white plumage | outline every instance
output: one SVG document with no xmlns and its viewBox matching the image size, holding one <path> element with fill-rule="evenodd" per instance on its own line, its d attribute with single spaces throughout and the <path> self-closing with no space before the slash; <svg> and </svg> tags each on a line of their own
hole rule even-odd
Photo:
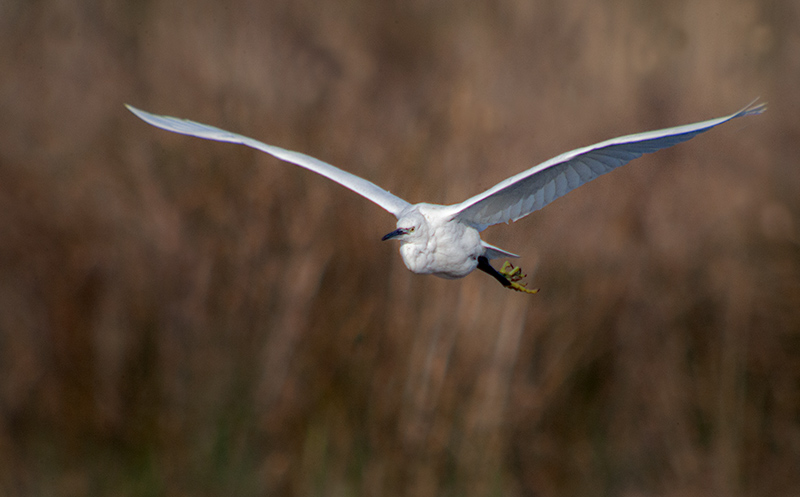
<svg viewBox="0 0 800 497">
<path fill-rule="evenodd" d="M 488 244 L 480 239 L 479 233 L 490 225 L 517 220 L 541 208 L 572 190 L 642 155 L 675 145 L 732 119 L 763 113 L 766 104 L 750 105 L 728 116 L 687 125 L 619 137 L 562 154 L 513 176 L 485 191 L 458 204 L 444 206 L 425 203 L 412 204 L 364 179 L 307 155 L 266 144 L 248 137 L 196 122 L 172 117 L 155 115 L 127 105 L 129 110 L 149 124 L 169 131 L 217 141 L 243 144 L 320 174 L 369 199 L 397 217 L 397 229 L 384 236 L 384 240 L 395 238 L 401 242 L 400 252 L 406 266 L 415 273 L 436 275 L 447 278 L 461 278 L 478 268 L 492 275 L 507 287 L 527 291 L 522 284 L 517 283 L 521 276 L 518 270 L 505 271 L 506 265 L 499 273 L 487 263 L 489 259 L 518 256 Z"/>
</svg>

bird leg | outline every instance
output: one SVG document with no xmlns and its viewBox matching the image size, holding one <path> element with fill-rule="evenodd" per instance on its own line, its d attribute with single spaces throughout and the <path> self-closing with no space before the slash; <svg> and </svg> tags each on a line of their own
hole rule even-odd
<svg viewBox="0 0 800 497">
<path fill-rule="evenodd" d="M 477 268 L 485 272 L 495 278 L 505 287 L 518 291 L 531 294 L 537 293 L 538 289 L 530 289 L 526 288 L 526 283 L 519 283 L 520 280 L 527 276 L 522 273 L 520 268 L 512 266 L 507 260 L 499 271 L 492 267 L 485 256 L 479 256 Z"/>
</svg>

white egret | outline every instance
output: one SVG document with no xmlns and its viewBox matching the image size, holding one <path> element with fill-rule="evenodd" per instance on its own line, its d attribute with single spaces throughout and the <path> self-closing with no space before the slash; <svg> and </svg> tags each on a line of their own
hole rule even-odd
<svg viewBox="0 0 800 497">
<path fill-rule="evenodd" d="M 516 258 L 520 256 L 491 245 L 481 240 L 479 233 L 491 225 L 519 220 L 572 190 L 642 155 L 675 145 L 732 119 L 762 113 L 766 108 L 765 104 L 751 105 L 731 115 L 697 123 L 619 137 L 565 153 L 508 178 L 489 189 L 458 204 L 444 205 L 425 203 L 412 204 L 364 179 L 307 155 L 266 144 L 245 136 L 188 120 L 152 114 L 126 105 L 129 110 L 149 124 L 173 132 L 211 140 L 241 144 L 254 148 L 322 175 L 365 197 L 397 217 L 396 229 L 384 236 L 383 240 L 395 239 L 401 241 L 400 253 L 407 268 L 417 274 L 431 274 L 445 278 L 462 278 L 477 268 L 491 275 L 508 288 L 529 293 L 535 293 L 519 281 L 525 276 L 507 262 L 498 270 L 489 264 L 489 260 L 505 257 Z"/>
</svg>

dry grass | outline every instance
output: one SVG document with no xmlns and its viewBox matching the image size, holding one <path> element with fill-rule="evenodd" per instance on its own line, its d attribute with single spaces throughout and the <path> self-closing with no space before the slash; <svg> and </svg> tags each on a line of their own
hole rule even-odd
<svg viewBox="0 0 800 497">
<path fill-rule="evenodd" d="M 800 484 L 800 119 L 800 10 L 793 0 L 604 1 L 386 2 L 130 1 L 0 1 L 0 495 L 665 495 L 796 495 Z M 456 202 L 557 153 L 616 135 L 723 115 L 759 96 L 772 104 L 767 114 L 726 126 L 674 149 L 637 161 L 510 227 L 491 228 L 486 239 L 518 253 L 541 294 L 532 297 L 509 293 L 483 274 L 452 282 L 411 275 L 381 235 L 393 229 L 393 218 L 339 186 L 246 149 L 173 135 L 146 126 L 124 110 L 123 103 L 215 124 L 328 160 L 414 201 Z"/>
</svg>

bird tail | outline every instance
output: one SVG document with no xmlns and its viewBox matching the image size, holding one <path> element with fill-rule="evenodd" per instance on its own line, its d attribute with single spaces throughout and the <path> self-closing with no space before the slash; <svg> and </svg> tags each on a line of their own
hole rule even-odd
<svg viewBox="0 0 800 497">
<path fill-rule="evenodd" d="M 506 251 L 487 243 L 481 239 L 481 243 L 485 250 L 484 255 L 489 259 L 496 259 L 506 257 L 515 258 L 519 258 L 520 256 L 516 254 Z"/>
</svg>

